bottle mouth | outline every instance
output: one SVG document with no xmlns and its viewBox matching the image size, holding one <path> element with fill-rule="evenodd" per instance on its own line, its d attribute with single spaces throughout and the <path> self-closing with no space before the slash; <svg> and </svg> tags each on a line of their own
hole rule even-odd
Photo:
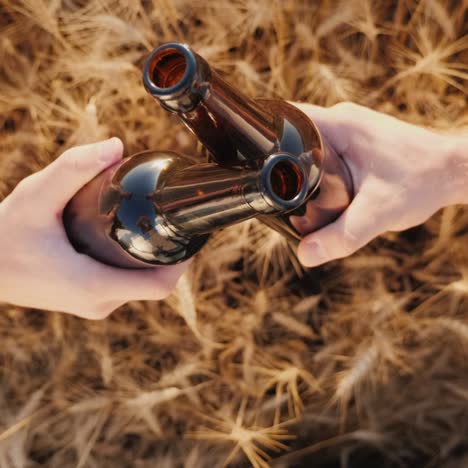
<svg viewBox="0 0 468 468">
<path fill-rule="evenodd" d="M 262 171 L 261 183 L 263 187 L 263 192 L 269 201 L 277 208 L 281 210 L 288 210 L 296 208 L 305 201 L 308 193 L 308 179 L 300 160 L 295 156 L 285 153 L 278 153 L 270 156 L 265 161 Z"/>
<path fill-rule="evenodd" d="M 182 79 L 187 68 L 185 56 L 179 51 L 175 49 L 167 49 L 158 54 L 154 59 L 154 63 L 152 73 L 152 81 L 157 87 L 166 89 L 177 85 Z"/>
<path fill-rule="evenodd" d="M 271 169 L 270 176 L 270 184 L 273 191 L 280 199 L 288 201 L 294 199 L 300 192 L 303 181 L 303 176 L 298 167 L 289 161 L 281 160 Z"/>
<path fill-rule="evenodd" d="M 192 84 L 196 71 L 196 59 L 193 53 L 187 45 L 178 43 L 166 43 L 153 51 L 146 60 L 143 71 L 143 79 L 145 87 L 152 95 L 162 97 L 176 94 L 182 90 L 186 89 Z"/>
</svg>

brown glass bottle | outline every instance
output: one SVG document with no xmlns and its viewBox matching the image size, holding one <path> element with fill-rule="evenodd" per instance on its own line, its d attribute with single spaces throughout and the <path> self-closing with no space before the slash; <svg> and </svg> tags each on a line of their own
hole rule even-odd
<svg viewBox="0 0 468 468">
<path fill-rule="evenodd" d="M 187 45 L 178 43 L 167 43 L 155 49 L 146 60 L 143 75 L 145 88 L 166 110 L 176 113 L 207 149 L 211 160 L 226 168 L 246 167 L 257 168 L 272 154 L 280 152 L 307 163 L 308 194 L 303 203 L 291 212 L 278 214 L 274 216 L 258 216 L 262 221 L 295 242 L 303 236 L 335 220 L 350 203 L 353 190 L 350 174 L 344 162 L 323 138 L 311 120 L 300 110 L 283 100 L 261 99 L 252 99 L 227 82 Z"/>
<path fill-rule="evenodd" d="M 195 164 L 186 157 L 172 152 L 147 151 L 123 160 L 100 174 L 81 189 L 66 206 L 63 217 L 65 229 L 72 244 L 77 251 L 87 254 L 104 263 L 125 268 L 140 268 L 178 263 L 189 258 L 201 249 L 213 231 L 258 215 L 268 216 L 293 210 L 304 202 L 309 190 L 307 176 L 310 170 L 307 161 L 301 161 L 291 155 L 278 152 L 266 159 L 256 168 L 226 168 L 214 163 Z"/>
</svg>

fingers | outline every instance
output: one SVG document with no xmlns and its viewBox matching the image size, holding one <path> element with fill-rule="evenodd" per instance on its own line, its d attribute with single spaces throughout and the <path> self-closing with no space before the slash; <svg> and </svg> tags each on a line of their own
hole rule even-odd
<svg viewBox="0 0 468 468">
<path fill-rule="evenodd" d="M 378 217 L 374 208 L 375 204 L 369 203 L 365 196 L 358 194 L 345 212 L 334 222 L 315 232 L 310 234 L 303 239 L 299 245 L 298 250 L 298 258 L 303 265 L 309 267 L 317 266 L 335 259 L 342 258 L 350 255 L 359 249 L 386 230 L 378 221 L 381 216 Z"/>
<path fill-rule="evenodd" d="M 95 262 L 94 271 L 91 276 L 94 284 L 91 285 L 93 292 L 106 301 L 124 300 L 125 302 L 135 300 L 160 300 L 165 298 L 173 291 L 179 278 L 183 274 L 190 264 L 191 259 L 182 263 L 175 265 L 162 266 L 144 270 L 135 270 L 115 268 Z"/>
<path fill-rule="evenodd" d="M 97 143 L 70 148 L 48 166 L 30 177 L 29 188 L 38 192 L 46 205 L 50 208 L 62 209 L 78 190 L 102 171 L 122 158 L 123 150 L 123 145 L 120 139 L 114 137 Z"/>
<path fill-rule="evenodd" d="M 135 270 L 115 268 L 100 263 L 83 255 L 81 257 L 79 280 L 82 292 L 75 299 L 70 307 L 62 310 L 79 317 L 94 320 L 101 320 L 106 318 L 119 307 L 130 301 L 143 300 L 160 300 L 166 298 L 174 289 L 178 280 L 191 263 L 192 259 L 176 265 L 163 266 L 145 270 Z"/>
<path fill-rule="evenodd" d="M 312 120 L 328 143 L 332 145 L 336 152 L 341 155 L 346 155 L 348 151 L 349 145 L 350 135 L 349 131 L 362 119 L 362 115 L 367 109 L 361 106 L 348 102 L 343 102 L 328 108 L 318 106 L 306 103 L 292 103 L 305 113 Z"/>
</svg>

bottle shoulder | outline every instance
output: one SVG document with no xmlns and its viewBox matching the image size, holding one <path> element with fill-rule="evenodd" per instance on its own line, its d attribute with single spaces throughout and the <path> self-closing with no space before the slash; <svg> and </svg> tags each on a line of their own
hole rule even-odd
<svg viewBox="0 0 468 468">
<path fill-rule="evenodd" d="M 323 149 L 323 143 L 319 131 L 311 119 L 299 109 L 286 101 L 279 99 L 262 99 L 256 99 L 263 107 L 267 108 L 276 119 L 279 130 L 279 145 L 278 150 L 286 151 L 298 155 L 308 152 L 314 151 L 314 153 Z"/>
<path fill-rule="evenodd" d="M 165 217 L 155 200 L 155 192 L 161 189 L 167 176 L 191 164 L 189 159 L 175 153 L 167 152 L 145 152 L 131 157 L 116 170 L 108 184 L 101 193 L 99 209 L 101 216 L 108 218 L 110 223 L 108 235 L 134 257 L 147 263 L 160 264 L 167 264 L 186 259 L 199 249 L 199 242 L 195 239 L 186 237 L 182 234 L 174 232 L 166 221 Z"/>
</svg>

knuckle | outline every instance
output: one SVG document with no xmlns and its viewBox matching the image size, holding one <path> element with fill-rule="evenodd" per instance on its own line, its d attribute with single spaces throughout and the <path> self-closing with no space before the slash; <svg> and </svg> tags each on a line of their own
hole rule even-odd
<svg viewBox="0 0 468 468">
<path fill-rule="evenodd" d="M 92 318 L 96 320 L 103 320 L 109 317 L 115 309 L 114 307 L 106 304 L 102 305 L 98 305 L 95 309 Z"/>
<path fill-rule="evenodd" d="M 79 158 L 77 157 L 77 153 L 75 148 L 71 148 L 67 150 L 60 156 L 60 163 L 63 168 L 71 172 L 74 171 L 79 170 Z"/>
<path fill-rule="evenodd" d="M 336 104 L 331 107 L 333 111 L 342 115 L 348 115 L 357 111 L 357 110 L 361 107 L 356 104 L 352 102 L 348 101 L 344 101 Z"/>
<path fill-rule="evenodd" d="M 368 130 L 368 126 L 374 122 L 375 118 L 371 113 L 372 111 L 364 107 L 349 101 L 345 101 L 336 104 L 329 109 L 333 113 L 333 117 L 337 124 L 341 125 L 341 127 L 349 132 L 349 135 L 367 135 Z"/>
<path fill-rule="evenodd" d="M 93 316 L 96 306 L 92 301 L 87 300 L 80 296 L 75 302 L 71 300 L 71 304 L 68 305 L 62 309 L 65 312 L 74 316 L 88 319 Z"/>
<path fill-rule="evenodd" d="M 167 289 L 164 287 L 159 286 L 154 292 L 155 293 L 151 295 L 153 300 L 161 300 L 165 299 L 170 295 L 171 291 L 168 289 Z"/>
<path fill-rule="evenodd" d="M 335 104 L 329 109 L 335 114 L 336 118 L 344 124 L 349 125 L 355 126 L 364 117 L 363 112 L 365 108 L 352 102 L 346 101 Z"/>
<path fill-rule="evenodd" d="M 82 306 L 79 311 L 75 311 L 74 314 L 91 320 L 103 320 L 110 316 L 115 309 L 112 305 L 105 303 L 98 303 L 90 301 L 86 305 Z"/>
</svg>

